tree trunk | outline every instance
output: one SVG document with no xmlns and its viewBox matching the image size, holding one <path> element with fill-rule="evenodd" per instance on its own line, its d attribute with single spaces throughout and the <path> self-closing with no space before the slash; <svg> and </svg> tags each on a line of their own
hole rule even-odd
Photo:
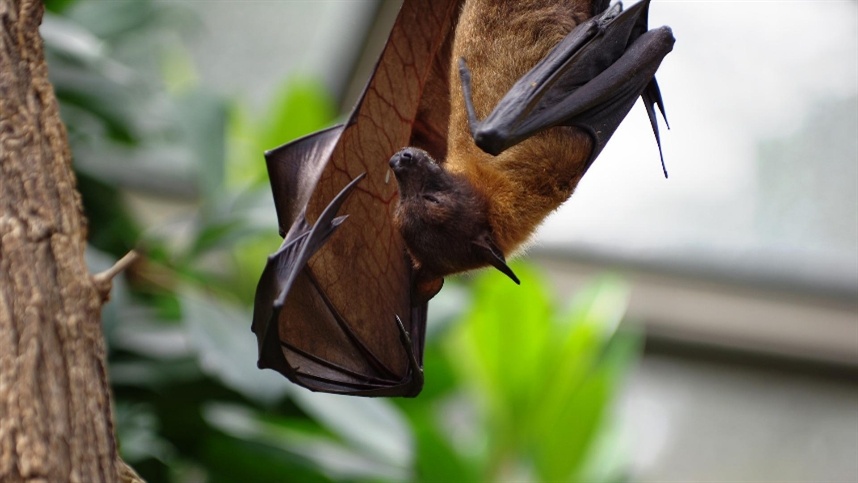
<svg viewBox="0 0 858 483">
<path fill-rule="evenodd" d="M 71 155 L 52 86 L 48 82 L 42 42 L 38 32 L 44 9 L 39 0 L 0 0 L 0 481 L 94 482 L 119 480 L 127 467 L 119 459 L 114 433 L 111 400 L 105 366 L 105 350 L 99 314 L 110 284 L 90 275 L 85 264 L 86 224 L 71 165 Z"/>
</svg>

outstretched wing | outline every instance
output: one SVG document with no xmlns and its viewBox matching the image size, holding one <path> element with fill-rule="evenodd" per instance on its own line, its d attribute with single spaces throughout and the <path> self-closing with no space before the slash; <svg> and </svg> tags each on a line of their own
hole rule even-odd
<svg viewBox="0 0 858 483">
<path fill-rule="evenodd" d="M 461 0 L 405 0 L 373 76 L 347 123 L 303 138 L 266 154 L 281 234 L 286 237 L 280 249 L 270 257 L 257 288 L 253 326 L 259 342 L 259 366 L 271 368 L 310 390 L 366 396 L 415 396 L 422 388 L 422 363 L 427 304 L 412 304 L 411 295 L 412 272 L 401 237 L 391 223 L 398 187 L 389 174 L 388 159 L 405 145 L 418 145 L 442 157 L 449 110 L 448 94 L 449 42 Z"/>
<path fill-rule="evenodd" d="M 623 12 L 620 2 L 575 28 L 540 62 L 513 86 L 486 119 L 479 122 L 472 104 L 470 74 L 465 59 L 460 59 L 459 64 L 471 131 L 477 145 L 486 152 L 496 155 L 542 130 L 559 125 L 576 126 L 590 133 L 594 140 L 594 147 L 587 164 L 596 158 L 638 98 L 642 96 L 661 153 L 660 141 L 654 108 L 657 104 L 664 117 L 664 107 L 654 75 L 663 58 L 672 50 L 674 39 L 668 26 L 648 31 L 647 20 L 649 0 L 643 0 Z"/>
</svg>

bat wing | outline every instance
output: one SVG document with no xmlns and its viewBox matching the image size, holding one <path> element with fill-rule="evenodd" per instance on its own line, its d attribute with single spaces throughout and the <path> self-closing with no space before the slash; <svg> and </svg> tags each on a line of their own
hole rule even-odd
<svg viewBox="0 0 858 483">
<path fill-rule="evenodd" d="M 281 235 L 285 238 L 279 250 L 270 256 L 257 287 L 252 328 L 258 338 L 260 368 L 271 368 L 310 390 L 364 396 L 416 396 L 423 387 L 422 365 L 427 305 L 411 300 L 412 271 L 402 238 L 391 222 L 398 189 L 390 175 L 388 159 L 403 146 L 417 144 L 429 149 L 442 149 L 450 107 L 434 99 L 448 96 L 449 40 L 461 0 L 405 0 L 387 44 L 362 97 L 345 124 L 319 132 L 266 153 Z"/>
<path fill-rule="evenodd" d="M 259 368 L 272 368 L 282 373 L 295 382 L 310 389 L 328 392 L 381 396 L 418 392 L 422 385 L 422 367 L 415 354 L 414 344 L 399 317 L 395 315 L 390 324 L 398 329 L 403 352 L 408 356 L 408 370 L 404 377 L 398 375 L 372 352 L 351 329 L 349 323 L 331 303 L 306 266 L 309 260 L 349 216 L 336 216 L 342 205 L 365 175 L 362 174 L 349 183 L 330 203 L 312 226 L 307 221 L 304 212 L 298 214 L 278 251 L 269 258 L 258 285 L 252 330 L 257 334 L 260 354 Z M 288 334 L 281 338 L 279 323 L 288 295 L 294 290 L 306 299 L 316 299 L 328 320 L 323 322 L 338 329 L 308 346 L 308 339 L 313 339 L 312 334 Z M 326 354 L 348 352 L 350 356 L 362 359 L 369 366 L 360 372 L 356 372 L 346 364 Z M 426 316 L 424 312 L 411 315 L 413 319 Z M 308 329 L 317 330 L 325 326 L 320 323 Z M 309 328 L 297 326 L 296 331 Z"/>
<path fill-rule="evenodd" d="M 478 120 L 471 101 L 471 81 L 465 58 L 458 61 L 471 131 L 477 145 L 486 152 L 496 155 L 542 130 L 559 125 L 575 126 L 588 132 L 595 141 L 588 165 L 597 157 L 639 96 L 643 99 L 661 155 L 661 148 L 654 106 L 658 106 L 664 117 L 664 106 L 654 75 L 663 58 L 672 50 L 674 39 L 668 26 L 648 31 L 647 20 L 649 0 L 643 0 L 624 12 L 619 2 L 573 29 L 548 55 L 518 81 L 483 121 Z"/>
<path fill-rule="evenodd" d="M 288 231 L 296 221 L 309 200 L 325 166 L 324 161 L 329 158 L 343 131 L 343 125 L 338 125 L 304 137 L 272 150 L 266 152 L 265 156 L 280 229 L 280 235 L 285 238 Z"/>
</svg>

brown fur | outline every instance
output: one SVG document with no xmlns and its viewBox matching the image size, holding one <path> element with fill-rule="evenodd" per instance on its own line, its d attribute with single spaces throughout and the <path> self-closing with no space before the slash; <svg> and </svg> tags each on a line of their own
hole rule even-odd
<svg viewBox="0 0 858 483">
<path fill-rule="evenodd" d="M 541 132 L 496 156 L 489 155 L 476 146 L 470 132 L 457 64 L 459 58 L 465 58 L 472 73 L 473 103 L 479 120 L 487 116 L 518 79 L 536 64 L 579 23 L 590 17 L 590 0 L 466 0 L 455 35 L 450 73 L 451 103 L 447 158 L 441 163 L 432 160 L 427 153 L 409 147 L 390 159 L 400 187 L 400 200 L 395 219 L 418 269 L 418 285 L 446 275 L 496 263 L 525 243 L 545 217 L 568 199 L 583 174 L 592 146 L 590 135 L 574 128 L 558 127 Z"/>
<path fill-rule="evenodd" d="M 453 87 L 451 98 L 451 113 L 448 137 L 449 150 L 445 165 L 450 172 L 463 174 L 478 191 L 491 200 L 488 215 L 497 246 L 508 255 L 526 241 L 546 216 L 568 199 L 581 177 L 592 147 L 590 136 L 574 128 L 559 127 L 542 132 L 496 156 L 489 155 L 475 145 L 469 129 L 462 90 Z M 586 0 L 528 0 L 524 1 L 494 0 L 471 0 L 466 2 L 457 28 L 452 57 L 454 64 L 461 58 L 465 58 L 472 72 L 473 103 L 479 120 L 487 116 L 517 80 L 526 73 L 578 24 L 589 17 L 590 2 Z M 451 70 L 451 86 L 460 86 L 459 70 L 454 66 Z"/>
</svg>

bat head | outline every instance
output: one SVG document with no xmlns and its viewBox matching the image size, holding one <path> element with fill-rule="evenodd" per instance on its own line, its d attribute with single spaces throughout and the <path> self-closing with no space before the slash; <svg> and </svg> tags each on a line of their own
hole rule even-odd
<svg viewBox="0 0 858 483">
<path fill-rule="evenodd" d="M 388 163 L 395 174 L 399 187 L 400 201 L 405 197 L 409 200 L 422 198 L 427 201 L 441 201 L 434 198 L 436 196 L 445 196 L 454 192 L 455 180 L 445 171 L 443 167 L 424 150 L 407 146 L 393 155 Z"/>
<path fill-rule="evenodd" d="M 449 172 L 426 152 L 417 148 L 409 147 L 401 150 L 392 156 L 389 163 L 396 177 L 399 187 L 399 199 L 394 218 L 394 223 L 401 233 L 418 272 L 418 280 L 435 280 L 447 275 L 490 265 L 494 266 L 518 283 L 518 279 L 506 264 L 502 251 L 498 249 L 493 237 L 488 215 L 488 200 L 477 191 L 465 177 Z M 440 284 L 429 284 L 440 289 Z"/>
</svg>

